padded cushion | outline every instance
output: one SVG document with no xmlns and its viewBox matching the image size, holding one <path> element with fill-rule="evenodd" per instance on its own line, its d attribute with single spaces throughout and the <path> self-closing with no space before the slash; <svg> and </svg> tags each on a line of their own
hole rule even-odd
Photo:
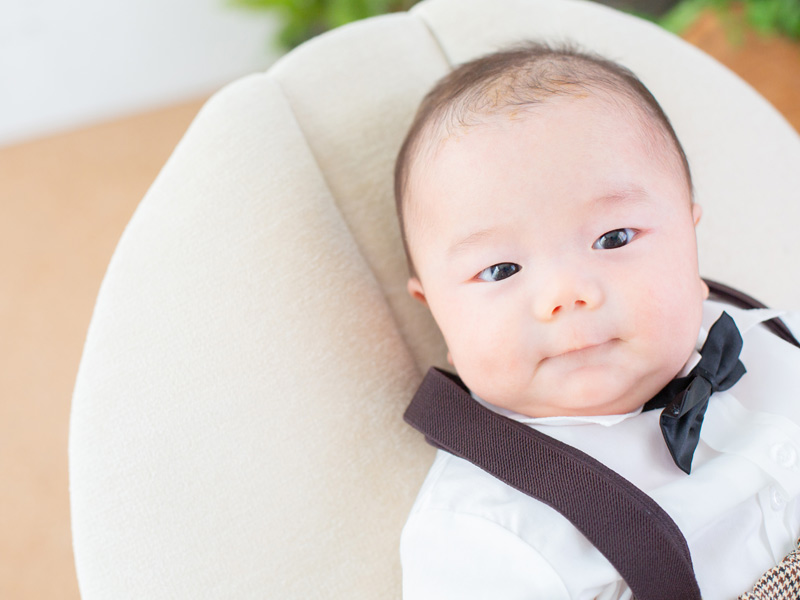
<svg viewBox="0 0 800 600">
<path fill-rule="evenodd" d="M 405 264 L 394 215 L 391 178 L 394 157 L 422 94 L 452 65 L 522 38 L 573 39 L 632 66 L 659 97 L 685 144 L 696 177 L 697 199 L 706 207 L 699 231 L 703 274 L 744 289 L 774 305 L 800 306 L 800 290 L 791 276 L 800 248 L 793 226 L 800 221 L 796 190 L 800 188 L 800 140 L 788 124 L 743 82 L 698 51 L 652 25 L 592 3 L 575 0 L 426 0 L 411 11 L 359 22 L 309 41 L 262 74 L 253 75 L 224 88 L 203 108 L 137 210 L 118 245 L 97 300 L 74 393 L 70 441 L 71 496 L 76 565 L 83 600 L 106 598 L 400 598 L 400 571 L 397 549 L 400 531 L 433 453 L 401 420 L 405 405 L 429 364 L 444 365 L 444 346 L 428 314 L 405 295 Z"/>
</svg>

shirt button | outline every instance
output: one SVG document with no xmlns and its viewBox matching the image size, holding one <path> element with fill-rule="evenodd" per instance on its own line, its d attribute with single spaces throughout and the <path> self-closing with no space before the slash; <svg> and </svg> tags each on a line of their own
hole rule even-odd
<svg viewBox="0 0 800 600">
<path fill-rule="evenodd" d="M 770 505 L 774 511 L 779 511 L 786 507 L 786 500 L 783 495 L 781 491 L 776 487 L 772 487 L 769 494 L 770 500 Z"/>
<path fill-rule="evenodd" d="M 782 467 L 788 469 L 794 466 L 797 461 L 797 452 L 793 446 L 786 443 L 777 444 L 772 447 L 771 452 L 772 457 L 775 462 Z"/>
</svg>

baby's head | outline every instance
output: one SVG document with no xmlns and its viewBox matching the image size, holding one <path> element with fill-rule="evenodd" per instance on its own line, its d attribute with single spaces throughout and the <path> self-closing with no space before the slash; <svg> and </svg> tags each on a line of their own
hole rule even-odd
<svg viewBox="0 0 800 600">
<path fill-rule="evenodd" d="M 409 293 L 429 307 L 446 341 L 450 360 L 467 386 L 477 395 L 493 404 L 531 416 L 625 413 L 640 407 L 681 370 L 696 343 L 706 288 L 699 275 L 694 227 L 700 218 L 700 207 L 693 203 L 691 178 L 686 158 L 671 125 L 654 98 L 632 73 L 614 63 L 569 49 L 556 49 L 532 44 L 485 57 L 459 67 L 440 82 L 423 101 L 399 155 L 395 175 L 395 189 L 401 228 L 410 266 Z"/>
</svg>

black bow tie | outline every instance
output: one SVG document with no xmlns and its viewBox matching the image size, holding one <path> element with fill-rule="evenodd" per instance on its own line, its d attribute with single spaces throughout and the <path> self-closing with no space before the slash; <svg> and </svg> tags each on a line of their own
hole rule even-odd
<svg viewBox="0 0 800 600">
<path fill-rule="evenodd" d="M 692 459 L 699 440 L 700 431 L 710 396 L 715 392 L 728 390 L 747 372 L 739 359 L 743 341 L 733 319 L 724 311 L 710 329 L 706 340 L 700 352 L 701 360 L 686 377 L 674 379 L 643 407 L 645 411 L 664 407 L 660 419 L 660 425 L 666 443 L 676 465 L 688 474 L 691 470 Z"/>
</svg>

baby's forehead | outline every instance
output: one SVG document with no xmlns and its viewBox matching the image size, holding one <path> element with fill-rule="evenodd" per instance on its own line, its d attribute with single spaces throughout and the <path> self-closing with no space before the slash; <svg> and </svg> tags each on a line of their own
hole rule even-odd
<svg viewBox="0 0 800 600">
<path fill-rule="evenodd" d="M 506 102 L 496 99 L 490 110 L 475 111 L 453 110 L 444 110 L 434 115 L 420 132 L 411 153 L 408 169 L 409 193 L 415 181 L 426 176 L 440 151 L 449 143 L 455 142 L 475 131 L 484 128 L 505 129 L 510 133 L 515 126 L 528 119 L 548 120 L 555 116 L 556 108 L 568 103 L 580 103 L 601 111 L 615 111 L 630 131 L 638 133 L 652 150 L 665 150 L 679 160 L 678 150 L 656 116 L 652 115 L 645 103 L 633 94 L 603 90 L 584 89 L 579 93 L 551 96 L 544 100 L 525 104 Z M 543 135 L 560 136 L 561 132 L 556 128 L 546 129 Z M 503 153 L 504 147 L 500 146 L 497 151 Z"/>
</svg>

